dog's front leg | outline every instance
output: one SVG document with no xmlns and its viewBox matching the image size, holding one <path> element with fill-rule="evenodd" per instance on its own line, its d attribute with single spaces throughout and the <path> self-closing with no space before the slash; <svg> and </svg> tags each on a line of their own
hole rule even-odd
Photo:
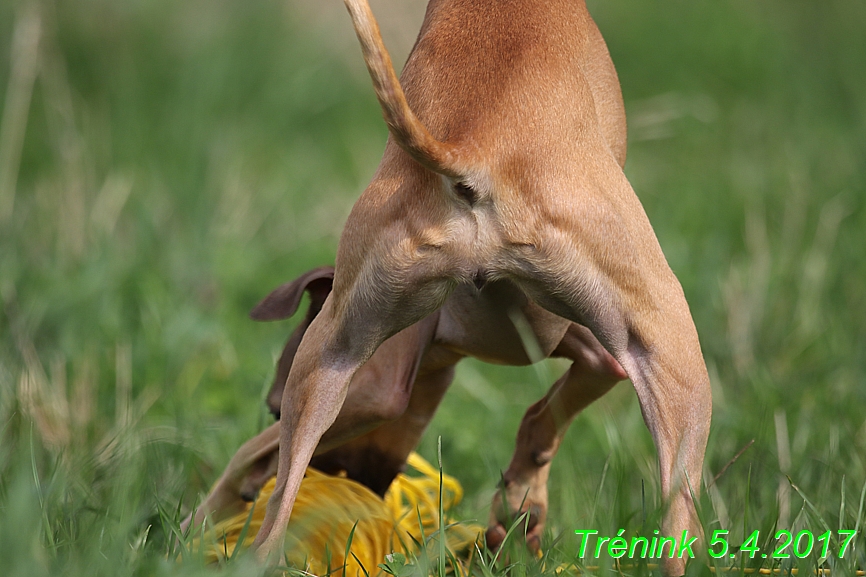
<svg viewBox="0 0 866 577">
<path fill-rule="evenodd" d="M 587 328 L 573 323 L 552 356 L 562 356 L 573 361 L 567 372 L 554 384 L 543 398 L 528 409 L 519 427 L 515 450 L 508 468 L 502 475 L 503 488 L 494 495 L 486 539 L 489 547 L 498 548 L 503 542 L 511 521 L 524 512 L 529 512 L 525 529 L 527 546 L 538 551 L 548 509 L 547 482 L 551 463 L 571 422 L 583 409 L 606 393 L 618 382 L 627 377 L 622 367 L 602 346 Z"/>
</svg>

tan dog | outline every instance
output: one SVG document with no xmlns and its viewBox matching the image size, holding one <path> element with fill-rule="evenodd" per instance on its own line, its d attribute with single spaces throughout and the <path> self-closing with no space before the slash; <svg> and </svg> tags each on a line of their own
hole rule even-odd
<svg viewBox="0 0 866 577">
<path fill-rule="evenodd" d="M 299 346 L 282 399 L 279 466 L 276 487 L 256 542 L 261 559 L 277 559 L 306 464 L 340 412 L 353 376 L 385 340 L 447 304 L 460 313 L 441 317 L 443 335 L 471 334 L 465 323 L 511 324 L 507 311 L 521 308 L 544 357 L 557 347 L 573 321 L 587 326 L 630 376 L 658 451 L 662 491 L 668 505 L 661 531 L 668 536 L 699 532 L 690 491 L 698 492 L 711 412 L 709 381 L 695 329 L 681 287 L 668 266 L 643 209 L 622 172 L 625 155 L 625 119 L 616 74 L 603 40 L 581 0 L 431 0 L 419 37 L 404 70 L 401 88 L 366 0 L 346 0 L 391 135 L 378 171 L 350 214 L 338 248 L 333 290 Z M 347 420 L 344 435 L 355 436 L 369 425 L 363 414 Z M 480 358 L 493 357 L 511 343 L 476 343 Z M 480 289 L 495 281 L 502 293 L 486 305 L 479 303 Z M 666 560 L 666 573 L 682 573 L 684 560 Z"/>
<path fill-rule="evenodd" d="M 530 360 L 512 323 L 489 325 L 490 314 L 479 314 L 479 322 L 464 324 L 472 332 L 449 334 L 439 330 L 453 324 L 452 315 L 468 312 L 452 308 L 450 302 L 419 323 L 388 339 L 354 375 L 342 410 L 331 429 L 326 433 L 310 464 L 326 473 L 346 472 L 348 477 L 383 495 L 416 446 L 452 380 L 456 363 L 470 350 L 481 352 L 476 342 L 509 343 L 493 360 L 510 365 L 526 365 Z M 487 539 L 490 546 L 498 546 L 504 537 L 509 519 L 520 508 L 530 512 L 526 526 L 527 543 L 537 549 L 547 514 L 547 478 L 551 460 L 568 426 L 577 413 L 627 375 L 586 328 L 572 323 L 551 356 L 570 358 L 574 363 L 547 395 L 527 412 L 519 430 L 515 455 L 503 478 L 508 507 L 504 507 L 499 492 L 495 497 Z M 254 499 L 259 489 L 277 470 L 279 424 L 274 424 L 242 446 L 195 514 L 196 527 L 207 515 L 215 522 L 242 510 L 245 503 Z M 307 315 L 288 340 L 281 355 L 268 401 L 269 408 L 279 419 L 280 401 L 288 373 L 304 334 L 330 291 L 333 268 L 323 267 L 311 271 L 271 292 L 250 314 L 256 320 L 279 320 L 295 314 L 305 289 L 311 297 Z M 377 428 L 332 450 L 325 450 L 358 414 L 377 417 Z M 515 301 L 501 299 L 510 286 L 493 281 L 476 295 L 482 311 L 501 302 L 510 307 Z M 531 312 L 532 303 L 518 297 L 519 307 L 510 311 L 519 316 Z M 193 520 L 189 517 L 182 525 L 185 530 Z"/>
</svg>

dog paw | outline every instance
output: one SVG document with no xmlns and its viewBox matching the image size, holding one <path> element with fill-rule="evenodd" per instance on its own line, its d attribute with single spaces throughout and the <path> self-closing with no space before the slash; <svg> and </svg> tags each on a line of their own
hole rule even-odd
<svg viewBox="0 0 866 577">
<path fill-rule="evenodd" d="M 539 551 L 547 513 L 547 501 L 546 486 L 535 487 L 531 484 L 526 484 L 504 481 L 504 489 L 495 495 L 491 507 L 490 520 L 486 534 L 486 542 L 489 549 L 497 551 L 503 544 L 510 529 L 511 531 L 510 540 L 525 544 L 529 550 L 535 552 Z M 506 498 L 503 503 L 503 493 Z"/>
</svg>

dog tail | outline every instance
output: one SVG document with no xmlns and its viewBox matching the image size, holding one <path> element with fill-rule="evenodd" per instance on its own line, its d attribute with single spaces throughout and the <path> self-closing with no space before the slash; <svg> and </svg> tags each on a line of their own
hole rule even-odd
<svg viewBox="0 0 866 577">
<path fill-rule="evenodd" d="M 343 0 L 351 16 L 356 33 L 360 41 L 365 62 L 372 79 L 375 91 L 391 134 L 397 143 L 402 148 L 418 162 L 432 171 L 454 178 L 461 177 L 455 167 L 457 155 L 453 147 L 434 138 L 408 105 L 388 52 L 383 43 L 377 22 L 367 0 Z"/>
</svg>

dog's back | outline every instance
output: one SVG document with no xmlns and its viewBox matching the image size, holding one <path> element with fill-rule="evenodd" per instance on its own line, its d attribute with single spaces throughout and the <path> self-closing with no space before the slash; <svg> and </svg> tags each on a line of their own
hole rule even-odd
<svg viewBox="0 0 866 577">
<path fill-rule="evenodd" d="M 579 0 L 433 0 L 429 5 L 422 30 L 404 69 L 401 80 L 410 107 L 435 138 L 462 148 L 486 148 L 475 153 L 490 159 L 489 150 L 496 148 L 503 152 L 525 150 L 528 138 L 568 136 L 585 140 L 599 131 L 620 165 L 624 164 L 626 147 L 625 118 L 617 75 L 603 40 L 584 3 Z"/>
</svg>

